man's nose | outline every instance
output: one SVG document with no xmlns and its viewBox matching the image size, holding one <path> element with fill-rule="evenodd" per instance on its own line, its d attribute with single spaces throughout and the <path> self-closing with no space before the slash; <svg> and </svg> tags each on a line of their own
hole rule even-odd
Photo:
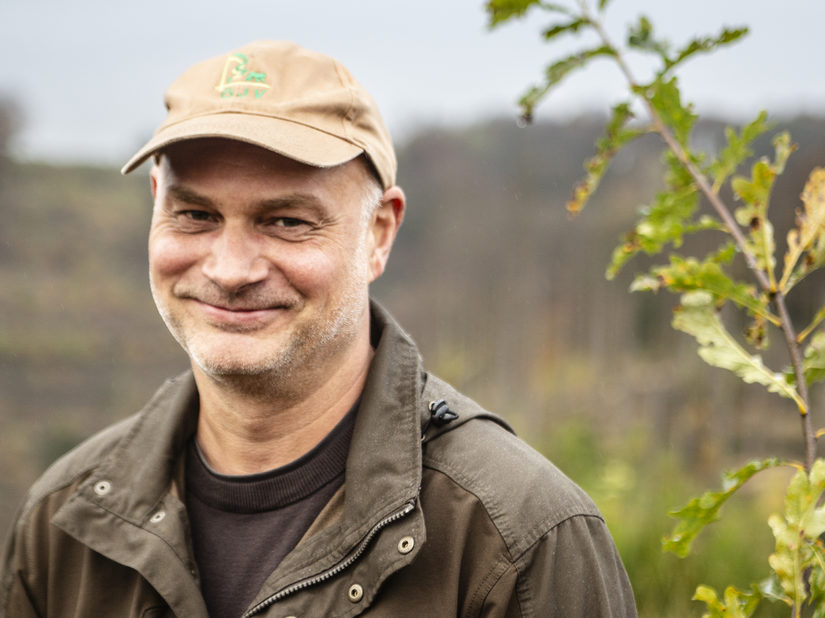
<svg viewBox="0 0 825 618">
<path fill-rule="evenodd" d="M 257 240 L 252 232 L 226 226 L 214 240 L 211 246 L 209 254 L 203 264 L 203 274 L 225 291 L 231 293 L 239 292 L 243 287 L 260 282 L 266 278 L 269 269 L 267 260 L 261 255 Z"/>
</svg>

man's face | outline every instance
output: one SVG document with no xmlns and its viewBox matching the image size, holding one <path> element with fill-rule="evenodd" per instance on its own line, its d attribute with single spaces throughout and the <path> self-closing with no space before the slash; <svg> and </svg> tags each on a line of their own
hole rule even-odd
<svg viewBox="0 0 825 618">
<path fill-rule="evenodd" d="M 227 140 L 192 140 L 168 148 L 151 174 L 155 203 L 149 239 L 150 283 L 157 307 L 170 330 L 202 372 L 215 376 L 276 374 L 295 377 L 302 368 L 317 368 L 346 359 L 346 352 L 368 335 L 368 284 L 381 273 L 389 248 L 382 254 L 383 237 L 371 208 L 381 202 L 381 192 L 359 159 L 328 170 L 310 167 L 256 147 Z"/>
</svg>

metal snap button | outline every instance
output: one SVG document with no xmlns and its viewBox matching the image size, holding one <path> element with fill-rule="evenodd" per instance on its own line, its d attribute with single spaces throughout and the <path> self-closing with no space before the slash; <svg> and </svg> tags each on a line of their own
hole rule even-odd
<svg viewBox="0 0 825 618">
<path fill-rule="evenodd" d="M 165 517 L 166 513 L 162 510 L 160 510 L 155 513 L 154 513 L 150 519 L 151 523 L 158 523 L 162 521 Z"/>
<path fill-rule="evenodd" d="M 353 584 L 348 591 L 348 597 L 351 602 L 355 603 L 360 601 L 363 597 L 363 587 L 357 584 Z"/>
<path fill-rule="evenodd" d="M 104 480 L 100 481 L 94 485 L 94 491 L 97 495 L 102 496 L 106 495 L 111 489 L 111 482 Z"/>
<path fill-rule="evenodd" d="M 414 538 L 411 536 L 404 536 L 399 542 L 397 547 L 398 551 L 402 554 L 408 554 L 414 548 L 415 542 Z"/>
</svg>

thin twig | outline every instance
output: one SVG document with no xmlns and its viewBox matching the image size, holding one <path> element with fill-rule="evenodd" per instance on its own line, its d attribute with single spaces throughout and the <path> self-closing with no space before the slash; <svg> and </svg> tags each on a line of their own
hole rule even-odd
<svg viewBox="0 0 825 618">
<path fill-rule="evenodd" d="M 808 407 L 809 403 L 806 381 L 798 342 L 785 302 L 785 296 L 781 293 L 777 293 L 774 299 L 782 326 L 783 333 L 789 353 L 796 380 L 797 392 L 807 408 L 801 414 L 802 427 L 805 444 L 805 466 L 808 473 L 812 469 L 816 456 L 816 435 L 813 429 Z"/>
</svg>

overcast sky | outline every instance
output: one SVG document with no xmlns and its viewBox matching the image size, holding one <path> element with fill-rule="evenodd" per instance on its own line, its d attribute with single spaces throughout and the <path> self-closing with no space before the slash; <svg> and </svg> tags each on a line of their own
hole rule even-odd
<svg viewBox="0 0 825 618">
<path fill-rule="evenodd" d="M 526 86 L 538 80 L 543 66 L 558 53 L 540 41 L 539 32 L 549 19 L 541 13 L 489 32 L 481 0 L 157 0 L 122 2 L 109 0 L 0 0 L 0 95 L 12 97 L 24 111 L 24 122 L 14 145 L 19 156 L 48 160 L 122 163 L 163 119 L 162 94 L 168 84 L 190 64 L 260 38 L 289 39 L 341 59 L 376 98 L 398 142 L 420 125 L 465 124 L 492 115 L 517 116 L 515 101 Z M 641 11 L 649 16 L 661 34 L 680 44 L 692 35 L 718 33 L 723 25 L 749 25 L 752 33 L 742 42 L 713 56 L 696 59 L 680 73 L 684 89 L 700 110 L 745 119 L 765 107 L 774 114 L 825 113 L 825 77 L 823 73 L 825 6 L 824 0 L 690 0 L 613 0 L 607 13 L 608 25 L 617 39 Z M 604 110 L 621 95 L 619 75 L 604 61 L 594 69 L 572 78 L 540 108 L 538 118 L 565 118 L 587 109 Z"/>
</svg>

